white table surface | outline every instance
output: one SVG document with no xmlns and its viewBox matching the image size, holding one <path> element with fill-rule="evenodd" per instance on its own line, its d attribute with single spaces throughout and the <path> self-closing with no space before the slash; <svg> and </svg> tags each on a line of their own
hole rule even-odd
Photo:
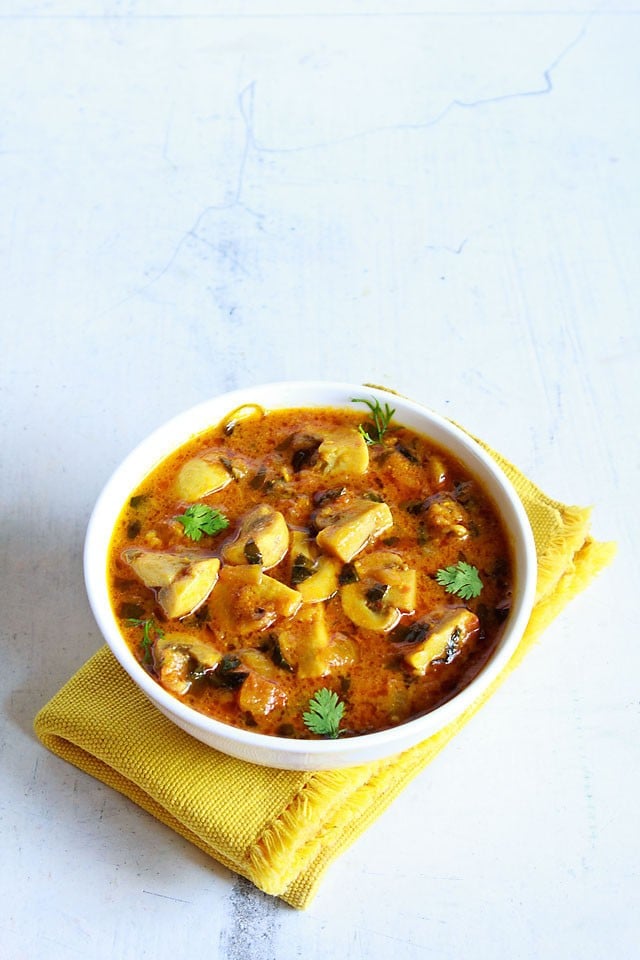
<svg viewBox="0 0 640 960">
<path fill-rule="evenodd" d="M 325 960 L 329 957 L 619 960 L 638 956 L 639 769 L 638 486 L 640 63 L 640 6 L 628 0 L 595 4 L 566 0 L 555 13 L 547 0 L 434 3 L 183 0 L 3 0 L 0 9 L 1 468 L 2 472 L 0 822 L 0 956 L 9 960 L 206 957 Z M 150 429 L 196 402 L 239 385 L 305 377 L 386 383 L 459 421 L 500 449 L 559 500 L 594 506 L 594 533 L 619 543 L 618 560 L 554 622 L 527 660 L 472 722 L 331 868 L 312 906 L 300 913 L 256 891 L 122 797 L 45 751 L 31 733 L 34 714 L 102 643 L 84 595 L 80 553 L 90 508 L 114 466 Z"/>
</svg>

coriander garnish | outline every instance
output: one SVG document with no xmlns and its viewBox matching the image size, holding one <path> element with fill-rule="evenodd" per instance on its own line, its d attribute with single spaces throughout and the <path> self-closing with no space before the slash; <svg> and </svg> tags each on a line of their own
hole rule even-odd
<svg viewBox="0 0 640 960">
<path fill-rule="evenodd" d="M 192 505 L 181 515 L 174 518 L 183 525 L 185 535 L 198 542 L 204 534 L 215 535 L 228 527 L 229 521 L 220 511 L 201 503 Z"/>
<path fill-rule="evenodd" d="M 484 587 L 476 567 L 461 560 L 457 564 L 444 568 L 439 569 L 436 574 L 436 581 L 443 586 L 448 593 L 454 594 L 466 600 L 479 596 Z"/>
<path fill-rule="evenodd" d="M 152 654 L 151 650 L 154 640 L 164 636 L 164 631 L 155 624 L 153 618 L 142 619 L 133 617 L 129 617 L 126 622 L 136 626 L 143 626 L 143 633 L 140 645 L 143 655 L 143 661 L 146 665 L 152 663 Z"/>
<path fill-rule="evenodd" d="M 339 726 L 344 713 L 345 705 L 339 699 L 336 693 L 325 687 L 316 692 L 314 696 L 309 702 L 309 710 L 303 713 L 303 720 L 308 729 L 313 733 L 333 739 L 337 738 L 340 734 Z"/>
</svg>

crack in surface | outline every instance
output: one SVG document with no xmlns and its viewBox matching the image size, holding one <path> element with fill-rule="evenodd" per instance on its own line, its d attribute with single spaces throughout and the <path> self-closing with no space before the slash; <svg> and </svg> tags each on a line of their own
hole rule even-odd
<svg viewBox="0 0 640 960">
<path fill-rule="evenodd" d="M 346 136 L 303 146 L 285 147 L 270 147 L 262 144 L 256 139 L 254 122 L 257 81 L 253 80 L 241 89 L 237 98 L 238 110 L 244 124 L 245 134 L 235 184 L 229 200 L 220 204 L 210 204 L 203 208 L 191 226 L 180 238 L 165 265 L 146 282 L 115 304 L 109 309 L 114 309 L 144 293 L 170 271 L 186 243 L 191 239 L 209 246 L 215 246 L 199 234 L 199 229 L 207 216 L 239 208 L 258 220 L 262 217 L 261 213 L 250 208 L 243 200 L 243 194 L 248 164 L 251 156 L 293 154 L 331 147 L 386 133 L 427 130 L 437 125 L 456 109 L 471 110 L 518 99 L 526 99 L 549 95 L 554 89 L 552 75 L 566 58 L 582 41 L 586 35 L 591 21 L 598 11 L 591 9 L 579 32 L 557 55 L 542 73 L 543 82 L 541 86 L 533 89 L 514 91 L 474 100 L 453 99 L 435 116 L 421 122 L 385 125 L 355 132 Z M 459 256 L 468 241 L 466 237 L 458 247 L 434 246 L 426 249 L 440 249 Z"/>
<path fill-rule="evenodd" d="M 469 241 L 470 237 L 465 237 L 457 247 L 453 247 L 445 244 L 428 244 L 424 246 L 424 249 L 436 252 L 446 252 L 456 256 L 460 255 L 462 251 Z"/>
<path fill-rule="evenodd" d="M 204 207 L 198 215 L 189 229 L 185 231 L 178 241 L 171 255 L 163 267 L 145 282 L 110 307 L 105 313 L 120 307 L 138 296 L 142 295 L 151 287 L 160 281 L 171 269 L 187 242 L 191 239 L 204 244 L 224 256 L 226 252 L 200 235 L 198 231 L 202 223 L 209 214 L 227 211 L 240 207 L 257 220 L 261 219 L 262 214 L 253 210 L 243 202 L 242 198 L 247 162 L 252 149 L 257 149 L 253 133 L 253 118 L 255 82 L 251 82 L 238 95 L 238 109 L 245 126 L 245 135 L 239 163 L 235 186 L 229 200 L 220 204 L 211 204 Z"/>
<path fill-rule="evenodd" d="M 510 92 L 468 101 L 454 98 L 437 114 L 429 119 L 420 122 L 385 125 L 355 132 L 346 136 L 302 146 L 290 147 L 270 147 L 259 144 L 255 137 L 252 126 L 255 91 L 255 80 L 241 92 L 240 99 L 251 88 L 251 100 L 252 106 L 250 118 L 243 115 L 245 122 L 250 122 L 251 141 L 258 152 L 270 154 L 296 153 L 338 145 L 383 133 L 401 131 L 421 131 L 437 125 L 455 109 L 473 109 L 516 99 L 522 99 L 545 96 L 553 92 L 552 74 L 573 49 L 580 44 L 586 35 L 590 23 L 596 11 L 591 11 L 579 32 L 560 52 L 543 72 L 543 84 L 538 88 Z"/>
</svg>

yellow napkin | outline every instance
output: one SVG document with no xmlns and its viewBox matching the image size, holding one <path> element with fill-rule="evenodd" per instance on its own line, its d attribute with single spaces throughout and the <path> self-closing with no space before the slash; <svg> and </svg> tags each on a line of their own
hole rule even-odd
<svg viewBox="0 0 640 960">
<path fill-rule="evenodd" d="M 564 505 L 547 497 L 512 465 L 485 446 L 509 476 L 523 502 L 533 528 L 538 556 L 538 585 L 536 605 L 523 640 L 508 666 L 485 694 L 455 722 L 430 739 L 394 758 L 340 771 L 301 773 L 259 767 L 227 756 L 205 746 L 177 728 L 146 700 L 105 647 L 99 650 L 40 712 L 35 720 L 35 732 L 48 749 L 116 789 L 230 869 L 251 880 L 258 887 L 300 909 L 309 904 L 327 867 L 391 802 L 402 789 L 445 746 L 520 661 L 547 624 L 613 557 L 615 545 L 595 542 L 589 535 L 589 510 Z"/>
</svg>

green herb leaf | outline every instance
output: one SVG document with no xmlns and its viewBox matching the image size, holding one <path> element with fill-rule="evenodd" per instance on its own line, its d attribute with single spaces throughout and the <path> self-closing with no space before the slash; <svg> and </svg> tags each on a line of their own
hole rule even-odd
<svg viewBox="0 0 640 960">
<path fill-rule="evenodd" d="M 377 399 L 370 400 L 363 398 L 351 398 L 351 402 L 358 403 L 364 403 L 370 410 L 373 420 L 371 424 L 360 424 L 358 429 L 368 445 L 370 445 L 381 442 L 389 426 L 391 419 L 395 413 L 395 409 L 390 407 L 387 403 L 382 407 Z"/>
<path fill-rule="evenodd" d="M 190 505 L 184 513 L 175 518 L 183 525 L 185 535 L 198 542 L 204 534 L 215 535 L 228 527 L 229 521 L 221 512 L 202 503 Z"/>
<path fill-rule="evenodd" d="M 445 587 L 446 592 L 456 595 L 466 600 L 479 596 L 484 587 L 476 567 L 460 560 L 457 564 L 448 567 L 439 569 L 436 574 L 436 581 Z"/>
<path fill-rule="evenodd" d="M 318 567 L 318 563 L 305 555 L 299 552 L 294 558 L 291 573 L 291 585 L 295 586 L 303 582 L 317 572 Z"/>
<path fill-rule="evenodd" d="M 164 636 L 164 631 L 155 624 L 153 618 L 143 619 L 134 617 L 130 617 L 125 621 L 133 625 L 143 627 L 143 635 L 140 644 L 143 655 L 143 661 L 146 665 L 152 663 L 152 647 L 154 640 Z"/>
<path fill-rule="evenodd" d="M 339 575 L 339 585 L 345 585 L 359 581 L 359 576 L 353 563 L 345 563 Z"/>
<path fill-rule="evenodd" d="M 340 735 L 339 725 L 344 713 L 345 705 L 339 699 L 336 693 L 325 687 L 316 692 L 314 696 L 309 702 L 309 710 L 303 714 L 304 723 L 311 732 L 334 739 Z"/>
<path fill-rule="evenodd" d="M 249 539 L 245 545 L 244 550 L 244 555 L 249 565 L 259 565 L 263 563 L 263 559 L 262 554 L 254 539 Z"/>
<path fill-rule="evenodd" d="M 390 585 L 378 582 L 376 582 L 366 591 L 365 595 L 366 605 L 373 611 L 381 611 L 382 609 L 384 599 L 391 588 Z"/>
</svg>

